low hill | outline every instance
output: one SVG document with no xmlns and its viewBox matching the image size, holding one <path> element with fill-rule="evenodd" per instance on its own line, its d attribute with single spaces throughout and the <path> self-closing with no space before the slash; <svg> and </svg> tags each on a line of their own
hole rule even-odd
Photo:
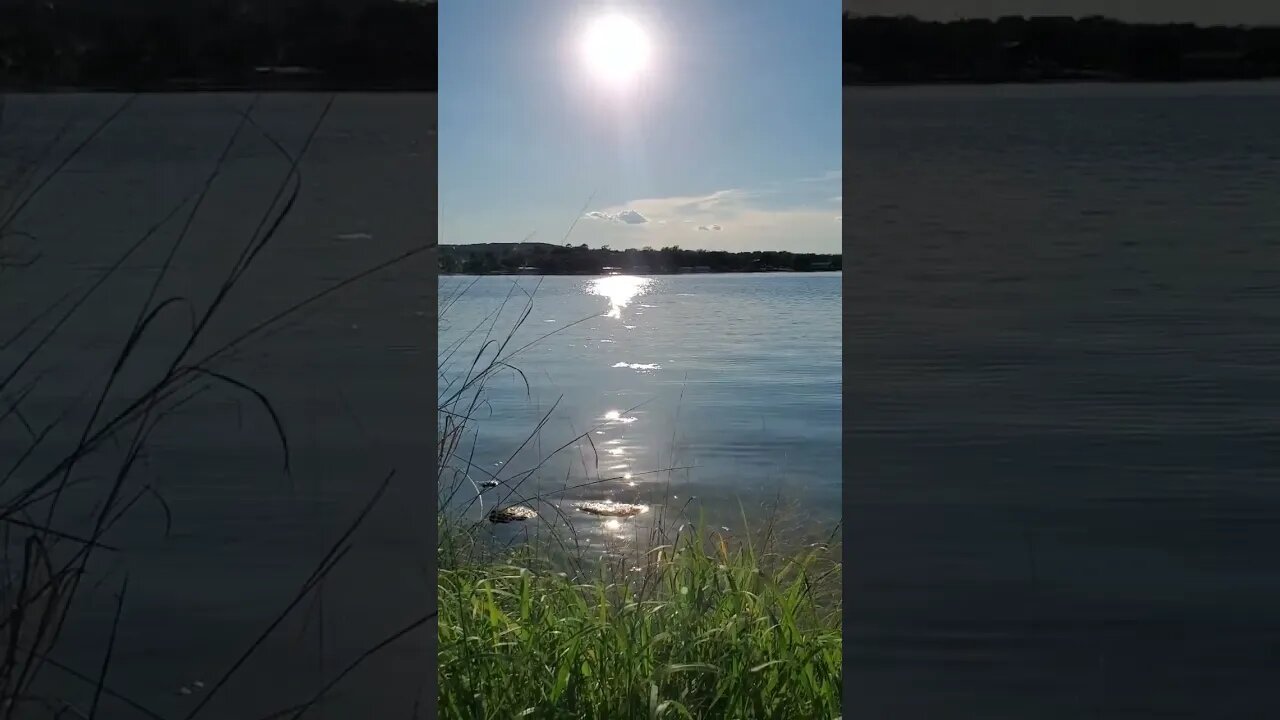
<svg viewBox="0 0 1280 720">
<path fill-rule="evenodd" d="M 814 254 L 777 251 L 731 252 L 683 249 L 676 246 L 622 250 L 542 243 L 487 243 L 462 245 L 442 245 L 439 249 L 439 268 L 442 273 L 477 274 L 513 274 L 517 273 L 547 275 L 623 272 L 641 274 L 670 274 L 686 272 L 789 272 L 838 271 L 842 269 L 842 256 L 838 254 Z"/>
<path fill-rule="evenodd" d="M 395 0 L 31 0 L 0 0 L 0 87 L 13 90 L 86 89 L 148 91 L 211 89 L 435 90 L 437 86 L 437 5 Z"/>
<path fill-rule="evenodd" d="M 909 16 L 843 16 L 843 42 L 845 85 L 966 82 L 979 83 L 1098 80 L 1117 81 L 1175 81 L 1280 78 L 1280 27 L 1206 27 L 1189 24 L 1135 24 L 1102 17 L 1009 17 L 947 21 L 925 21 Z"/>
</svg>

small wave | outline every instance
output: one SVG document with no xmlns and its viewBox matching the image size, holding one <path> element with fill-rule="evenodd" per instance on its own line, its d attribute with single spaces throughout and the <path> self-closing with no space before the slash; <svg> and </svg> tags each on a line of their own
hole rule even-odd
<svg viewBox="0 0 1280 720">
<path fill-rule="evenodd" d="M 361 232 L 341 234 L 334 237 L 337 241 L 363 241 L 372 240 L 373 238 L 372 234 Z"/>
<path fill-rule="evenodd" d="M 661 366 L 657 364 L 649 364 L 633 363 L 619 362 L 611 366 L 615 368 L 627 368 L 640 371 L 649 371 L 661 369 Z"/>
</svg>

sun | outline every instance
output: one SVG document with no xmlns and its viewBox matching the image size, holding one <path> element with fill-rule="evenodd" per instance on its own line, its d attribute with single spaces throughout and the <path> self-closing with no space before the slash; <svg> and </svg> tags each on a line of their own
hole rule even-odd
<svg viewBox="0 0 1280 720">
<path fill-rule="evenodd" d="M 648 36 L 644 29 L 632 19 L 619 15 L 609 15 L 597 19 L 589 25 L 583 39 L 583 58 L 588 70 L 602 82 L 616 86 L 623 85 L 637 78 L 647 67 L 650 54 L 650 44 Z"/>
</svg>

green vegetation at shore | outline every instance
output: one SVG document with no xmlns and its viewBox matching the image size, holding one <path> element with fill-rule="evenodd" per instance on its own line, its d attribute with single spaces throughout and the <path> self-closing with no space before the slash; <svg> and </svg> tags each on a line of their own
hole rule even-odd
<svg viewBox="0 0 1280 720">
<path fill-rule="evenodd" d="M 163 91 L 226 89 L 369 90 L 436 90 L 437 4 L 399 0 L 127 0 L 0 0 L 0 88 L 37 91 L 66 88 L 96 90 Z"/>
<path fill-rule="evenodd" d="M 683 249 L 677 246 L 622 250 L 542 243 L 488 243 L 465 245 L 441 245 L 439 251 L 439 270 L 447 274 L 526 274 L 549 275 L 572 274 L 597 274 L 615 271 L 639 274 L 669 274 L 687 272 L 792 272 L 837 271 L 842 270 L 842 256 L 838 254 L 811 254 L 780 251 L 731 252 Z"/>
<path fill-rule="evenodd" d="M 749 533 L 744 515 L 741 532 L 709 529 L 704 522 L 658 505 L 652 509 L 653 522 L 619 549 L 582 544 L 559 510 L 525 488 L 544 465 L 513 475 L 474 455 L 477 418 L 487 414 L 486 385 L 502 373 L 523 377 L 514 364 L 525 345 L 512 339 L 533 308 L 530 296 L 509 332 L 494 332 L 504 306 L 464 337 L 483 337 L 479 354 L 464 352 L 460 342 L 441 343 L 438 408 L 437 707 L 439 717 L 454 720 L 579 720 L 651 720 L 655 718 L 806 718 L 830 720 L 842 714 L 842 618 L 840 549 L 835 531 L 825 544 L 782 543 L 771 521 Z M 516 539 L 491 535 L 484 508 L 515 505 L 544 508 L 543 514 L 521 522 Z M 530 446 L 551 412 L 520 447 Z M 446 292 L 439 305 L 447 309 L 457 298 Z M 591 437 L 591 428 L 560 449 Z M 596 488 L 612 478 L 596 478 L 587 482 Z"/>
<path fill-rule="evenodd" d="M 821 602 L 818 587 L 839 592 L 840 566 L 826 547 L 791 556 L 760 554 L 747 543 L 734 548 L 719 534 L 686 530 L 675 542 L 651 549 L 642 568 L 613 563 L 575 577 L 529 559 L 440 565 L 438 577 L 438 710 L 441 718 L 601 718 L 836 718 L 842 704 L 840 601 Z"/>
<path fill-rule="evenodd" d="M 912 17 L 864 17 L 845 14 L 843 22 L 844 84 L 928 84 L 952 82 L 984 83 L 1089 80 L 1122 81 L 1174 81 L 1280 78 L 1280 27 L 1203 27 L 1190 24 L 1132 24 L 1102 17 L 1003 17 L 996 20 L 972 19 L 933 23 Z"/>
</svg>

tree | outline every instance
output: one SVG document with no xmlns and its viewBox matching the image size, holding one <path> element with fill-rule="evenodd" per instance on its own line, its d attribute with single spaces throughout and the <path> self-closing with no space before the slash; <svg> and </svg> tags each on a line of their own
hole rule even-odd
<svg viewBox="0 0 1280 720">
<path fill-rule="evenodd" d="M 432 90 L 436 88 L 436 44 L 437 4 L 402 3 L 397 0 L 364 0 L 355 4 L 338 0 L 237 0 L 234 7 L 225 0 L 115 0 L 106 3 L 99 0 L 4 0 L 0 5 L 0 79 L 10 86 L 37 88 L 77 84 L 133 90 L 166 87 L 174 80 L 188 78 L 209 82 L 248 84 L 281 81 L 255 72 L 255 67 L 290 64 L 321 69 L 321 84 L 334 89 L 375 89 L 385 87 Z"/>
<path fill-rule="evenodd" d="M 1011 81 L 1041 78 L 1080 79 L 1104 75 L 1126 78 L 1188 79 L 1280 77 L 1280 32 L 1273 28 L 1225 27 L 1200 27 L 1188 24 L 1129 24 L 1102 17 L 1003 17 L 994 22 L 984 20 L 925 22 L 912 17 L 859 17 L 844 15 L 844 59 L 847 70 L 846 82 L 933 82 L 957 80 Z M 1197 53 L 1213 55 L 1212 62 L 1195 63 Z"/>
<path fill-rule="evenodd" d="M 796 254 L 784 251 L 749 252 L 735 253 L 719 250 L 685 250 L 672 245 L 657 251 L 651 248 L 639 250 L 633 248 L 620 251 L 604 247 L 592 249 L 582 245 L 574 247 L 555 246 L 538 243 L 499 245 L 496 253 L 493 246 L 440 246 L 441 271 L 481 274 L 502 270 L 513 271 L 523 266 L 538 267 L 542 274 L 565 274 L 600 273 L 604 267 L 622 267 L 632 271 L 661 274 L 679 272 L 682 267 L 706 267 L 716 272 L 754 272 L 782 269 L 793 269 L 799 271 L 841 269 L 841 255 Z"/>
</svg>

